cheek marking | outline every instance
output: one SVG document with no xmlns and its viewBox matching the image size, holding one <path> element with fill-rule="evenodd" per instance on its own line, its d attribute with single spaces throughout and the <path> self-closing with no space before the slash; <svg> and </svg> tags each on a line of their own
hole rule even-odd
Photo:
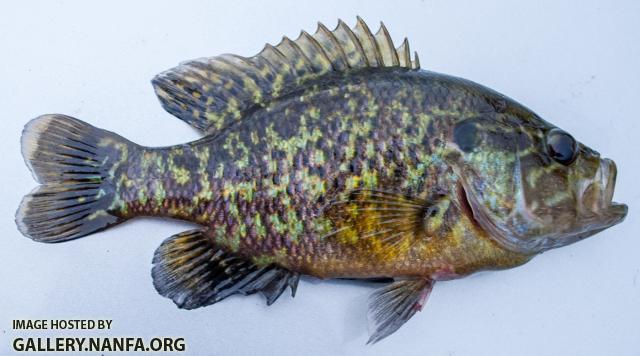
<svg viewBox="0 0 640 356">
<path fill-rule="evenodd" d="M 557 205 L 566 200 L 570 200 L 573 196 L 568 192 L 563 190 L 559 190 L 561 191 L 558 191 L 554 194 L 550 196 L 544 198 L 544 204 L 547 206 L 553 206 Z"/>
<path fill-rule="evenodd" d="M 530 188 L 536 188 L 536 185 L 538 181 L 545 173 L 545 169 L 541 168 L 531 168 L 527 177 L 527 182 Z"/>
</svg>

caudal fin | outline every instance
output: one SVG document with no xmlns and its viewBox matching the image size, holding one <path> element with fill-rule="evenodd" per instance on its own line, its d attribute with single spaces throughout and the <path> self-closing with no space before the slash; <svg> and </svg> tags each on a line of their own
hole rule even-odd
<svg viewBox="0 0 640 356">
<path fill-rule="evenodd" d="M 22 233 L 35 241 L 51 243 L 65 241 L 77 238 L 102 230 L 123 220 L 112 213 L 116 194 L 114 182 L 112 178 L 119 162 L 124 161 L 127 150 L 133 144 L 116 134 L 100 129 L 68 116 L 54 114 L 41 116 L 31 121 L 26 125 L 21 138 L 22 154 L 34 177 L 41 185 L 24 197 L 16 214 L 16 223 Z"/>
</svg>

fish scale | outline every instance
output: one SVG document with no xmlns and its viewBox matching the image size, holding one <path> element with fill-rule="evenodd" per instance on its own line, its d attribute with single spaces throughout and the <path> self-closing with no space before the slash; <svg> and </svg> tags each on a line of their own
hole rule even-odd
<svg viewBox="0 0 640 356">
<path fill-rule="evenodd" d="M 289 287 L 294 295 L 301 274 L 322 278 L 352 278 L 393 281 L 373 294 L 368 307 L 373 343 L 393 333 L 423 306 L 436 281 L 459 278 L 481 270 L 497 270 L 519 266 L 541 252 L 583 239 L 623 221 L 628 207 L 611 201 L 616 177 L 616 165 L 508 97 L 471 81 L 421 69 L 417 55 L 411 58 L 408 40 L 396 49 L 384 25 L 374 35 L 360 17 L 352 30 L 342 20 L 332 32 L 321 23 L 313 36 L 303 31 L 295 41 L 287 38 L 249 58 L 229 54 L 186 62 L 157 76 L 152 82 L 164 109 L 204 133 L 201 140 L 163 148 L 144 147 L 65 115 L 45 115 L 28 122 L 22 137 L 23 156 L 41 186 L 23 199 L 16 218 L 19 230 L 39 242 L 61 242 L 87 235 L 139 216 L 168 217 L 193 222 L 200 227 L 165 239 L 154 255 L 152 273 L 155 288 L 181 308 L 191 309 L 213 304 L 233 294 L 263 294 L 270 305 Z"/>
<path fill-rule="evenodd" d="M 387 262 L 388 257 L 372 258 L 360 252 L 365 246 L 348 246 L 323 241 L 323 236 L 336 227 L 325 221 L 315 223 L 327 201 L 338 199 L 340 195 L 358 188 L 387 190 L 391 187 L 404 195 L 426 195 L 435 182 L 429 180 L 443 175 L 445 164 L 428 166 L 433 173 L 429 175 L 424 163 L 434 150 L 431 146 L 435 138 L 426 128 L 432 120 L 443 120 L 443 124 L 434 124 L 442 132 L 445 125 L 455 125 L 456 120 L 431 114 L 431 107 L 441 111 L 441 100 L 453 101 L 438 89 L 433 99 L 426 95 L 419 103 L 412 91 L 424 89 L 422 81 L 431 82 L 430 75 L 403 71 L 378 75 L 367 73 L 341 79 L 336 83 L 323 83 L 324 90 L 317 84 L 259 110 L 226 132 L 173 150 L 161 150 L 157 162 L 140 162 L 147 170 L 141 170 L 130 179 L 144 181 L 145 177 L 160 176 L 160 186 L 156 182 L 146 190 L 152 196 L 164 195 L 163 200 L 145 199 L 146 206 L 136 198 L 132 201 L 125 198 L 127 210 L 136 211 L 128 206 L 144 206 L 143 211 L 160 216 L 171 216 L 210 226 L 216 242 L 260 261 L 268 261 L 323 277 L 344 276 L 372 277 L 402 275 L 430 275 L 454 263 L 448 261 L 437 264 L 424 253 L 416 253 Z M 200 191 L 199 182 L 202 178 L 192 173 L 187 182 L 180 182 L 176 170 L 196 171 L 195 167 L 201 165 L 211 167 L 223 166 L 222 172 L 211 169 L 204 172 L 211 186 L 203 188 L 213 193 L 209 199 L 193 199 L 194 192 Z M 406 117 L 416 112 L 424 113 L 426 120 L 418 128 Z M 121 195 L 138 198 L 137 184 L 124 184 L 133 190 Z M 205 205 L 215 220 L 193 212 Z M 451 260 L 461 265 L 469 263 L 457 253 Z M 208 150 L 206 163 L 198 160 L 201 150 Z M 452 205 L 449 220 L 456 221 L 458 212 Z M 346 105 L 335 98 L 353 98 L 354 104 Z M 332 252 L 328 258 L 311 259 L 325 254 L 329 244 Z M 389 148 L 377 153 L 366 146 Z M 318 155 L 329 159 L 317 165 Z M 350 266 L 359 259 L 360 270 Z M 129 170 L 137 165 L 129 161 Z M 177 157 L 184 165 L 175 164 Z M 123 214 L 123 219 L 135 216 Z M 444 231 L 440 234 L 444 236 L 452 232 Z M 405 266 L 399 273 L 398 265 Z"/>
</svg>

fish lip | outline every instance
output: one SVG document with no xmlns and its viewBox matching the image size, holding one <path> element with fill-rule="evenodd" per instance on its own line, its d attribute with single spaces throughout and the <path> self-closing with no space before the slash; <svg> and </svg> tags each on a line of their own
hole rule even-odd
<svg viewBox="0 0 640 356">
<path fill-rule="evenodd" d="M 624 220 L 628 212 L 628 206 L 625 204 L 613 202 L 601 212 L 580 220 L 582 222 L 574 231 L 567 233 L 562 236 L 554 237 L 553 240 L 559 241 L 544 249 L 545 250 L 552 248 L 559 247 L 581 240 L 594 235 L 602 231 L 620 223 Z"/>
<path fill-rule="evenodd" d="M 626 204 L 614 202 L 611 202 L 609 206 L 600 214 L 600 218 L 602 221 L 601 227 L 607 228 L 616 225 L 624 220 L 628 212 L 628 207 Z"/>
<path fill-rule="evenodd" d="M 605 167 L 605 169 L 609 174 L 604 175 L 603 179 L 605 180 L 604 189 L 604 201 L 611 205 L 613 197 L 617 175 L 617 168 L 614 161 L 607 158 L 601 159 L 601 167 Z"/>
</svg>

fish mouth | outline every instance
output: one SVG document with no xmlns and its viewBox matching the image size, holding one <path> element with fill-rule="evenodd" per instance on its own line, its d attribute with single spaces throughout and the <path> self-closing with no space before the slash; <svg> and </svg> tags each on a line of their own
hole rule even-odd
<svg viewBox="0 0 640 356">
<path fill-rule="evenodd" d="M 617 169 L 614 162 L 609 159 L 602 159 L 599 167 L 594 177 L 582 183 L 579 189 L 576 220 L 566 228 L 559 231 L 549 232 L 536 236 L 531 236 L 521 229 L 514 228 L 518 223 L 514 221 L 508 223 L 497 221 L 486 210 L 470 188 L 465 179 L 461 179 L 458 191 L 458 199 L 461 203 L 463 209 L 476 225 L 486 232 L 495 241 L 508 250 L 529 255 L 543 252 L 550 249 L 561 247 L 586 238 L 622 222 L 626 216 L 628 211 L 627 205 L 612 201 L 615 188 Z"/>
<path fill-rule="evenodd" d="M 588 184 L 583 184 L 578 193 L 578 214 L 580 218 L 577 220 L 577 224 L 582 226 L 581 230 L 586 230 L 577 234 L 579 238 L 588 237 L 598 232 L 622 222 L 628 213 L 628 208 L 626 204 L 618 203 L 613 201 L 617 174 L 617 168 L 614 161 L 605 158 L 600 160 L 600 165 L 593 179 Z"/>
</svg>

